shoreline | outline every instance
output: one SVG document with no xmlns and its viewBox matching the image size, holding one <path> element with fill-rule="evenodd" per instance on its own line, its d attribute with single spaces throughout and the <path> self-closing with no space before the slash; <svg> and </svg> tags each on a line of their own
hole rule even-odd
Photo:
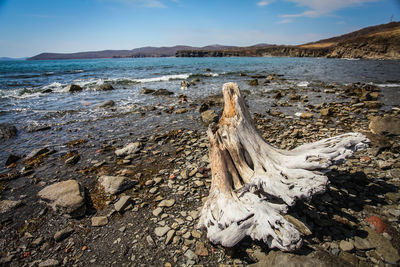
<svg viewBox="0 0 400 267">
<path fill-rule="evenodd" d="M 175 266 L 198 264 L 216 266 L 223 264 L 231 265 L 272 264 L 276 261 L 287 262 L 299 261 L 305 265 L 343 266 L 347 265 L 364 266 L 387 263 L 395 265 L 399 260 L 400 229 L 398 225 L 400 209 L 398 204 L 400 183 L 399 135 L 388 136 L 370 133 L 370 117 L 386 115 L 399 118 L 399 110 L 382 106 L 382 94 L 377 87 L 361 83 L 322 89 L 310 85 L 293 89 L 280 89 L 260 94 L 244 90 L 250 105 L 250 111 L 259 130 L 268 143 L 282 149 L 291 149 L 305 143 L 352 131 L 365 133 L 371 140 L 371 147 L 358 153 L 344 164 L 332 167 L 329 175 L 330 185 L 325 193 L 314 197 L 309 201 L 299 201 L 288 213 L 300 222 L 305 243 L 299 252 L 285 253 L 268 249 L 265 244 L 246 239 L 232 249 L 211 244 L 206 237 L 206 232 L 195 229 L 201 206 L 208 194 L 211 178 L 208 160 L 208 142 L 199 108 L 211 110 L 218 114 L 222 112 L 221 98 L 217 95 L 198 100 L 186 102 L 179 98 L 162 96 L 159 101 L 167 103 L 162 109 L 138 113 L 134 117 L 125 113 L 120 121 L 112 118 L 105 124 L 81 126 L 72 124 L 61 131 L 67 140 L 54 147 L 51 133 L 57 134 L 56 128 L 30 133 L 42 140 L 35 148 L 45 150 L 29 159 L 19 159 L 1 174 L 1 200 L 21 201 L 7 210 L 2 203 L 1 224 L 2 233 L 0 261 L 11 266 L 38 265 L 46 263 L 82 266 L 112 265 Z M 76 218 L 67 218 L 68 211 L 63 209 L 54 210 L 37 194 L 47 186 L 72 179 L 79 183 L 84 193 L 85 212 Z M 131 187 L 115 195 L 108 195 L 100 181 L 106 175 L 123 177 L 132 182 Z M 182 118 L 181 123 L 173 123 L 175 119 L 149 127 L 139 134 L 130 120 L 150 119 L 160 113 L 165 117 Z M 376 216 L 387 225 L 383 233 L 377 233 L 365 219 Z M 114 153 L 130 143 L 137 143 L 135 153 L 120 156 Z M 254 102 L 261 96 L 269 100 L 272 106 L 264 110 Z M 117 204 L 128 195 L 130 202 L 117 212 Z M 123 135 L 113 136 L 113 129 L 124 128 Z M 299 103 L 303 106 L 298 117 L 293 115 Z M 326 100 L 319 104 L 314 104 L 314 96 Z M 59 239 L 59 230 L 64 230 L 63 238 Z M 370 244 L 367 249 L 359 244 Z"/>
</svg>

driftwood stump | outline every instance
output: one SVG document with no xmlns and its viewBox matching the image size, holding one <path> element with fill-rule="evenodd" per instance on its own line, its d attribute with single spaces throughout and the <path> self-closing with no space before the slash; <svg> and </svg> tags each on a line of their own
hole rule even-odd
<svg viewBox="0 0 400 267">
<path fill-rule="evenodd" d="M 240 93 L 238 86 L 234 83 L 227 83 L 222 86 L 225 104 L 223 113 L 218 124 L 209 125 L 208 136 L 210 143 L 209 157 L 211 162 L 212 182 L 209 196 L 201 212 L 199 227 L 207 228 L 207 237 L 214 243 L 229 247 L 234 246 L 247 235 L 253 239 L 262 240 L 270 247 L 288 251 L 298 249 L 301 244 L 301 237 L 299 231 L 282 216 L 298 199 L 308 198 L 317 193 L 322 193 L 329 181 L 322 171 L 331 165 L 342 161 L 355 151 L 365 148 L 369 141 L 365 136 L 359 133 L 349 133 L 307 144 L 302 145 L 290 151 L 281 150 L 273 147 L 267 143 L 256 129 L 244 100 Z"/>
</svg>

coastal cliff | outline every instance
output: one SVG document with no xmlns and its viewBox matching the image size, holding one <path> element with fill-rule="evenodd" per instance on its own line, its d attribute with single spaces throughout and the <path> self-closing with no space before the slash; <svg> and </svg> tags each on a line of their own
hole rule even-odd
<svg viewBox="0 0 400 267">
<path fill-rule="evenodd" d="M 218 51 L 210 50 L 185 50 L 177 51 L 176 57 L 258 57 L 277 56 L 300 57 L 322 57 L 326 55 L 329 51 L 329 49 L 323 48 L 304 48 L 293 46 L 272 46 L 270 47 L 254 49 L 245 49 L 223 50 Z"/>
<path fill-rule="evenodd" d="M 371 35 L 359 37 L 345 42 L 342 42 L 332 48 L 330 52 L 327 55 L 327 57 L 336 58 L 356 58 L 379 59 L 400 59 L 400 26 L 394 30 L 371 34 Z"/>
<path fill-rule="evenodd" d="M 258 57 L 277 56 L 281 57 L 285 56 L 290 57 L 317 57 L 340 58 L 353 58 L 376 59 L 400 59 L 400 22 L 391 22 L 391 23 L 369 27 L 347 34 L 340 36 L 322 40 L 316 42 L 295 46 L 283 46 L 275 45 L 266 47 L 258 48 L 253 47 L 249 48 L 232 48 L 221 50 L 178 50 L 175 57 Z"/>
</svg>

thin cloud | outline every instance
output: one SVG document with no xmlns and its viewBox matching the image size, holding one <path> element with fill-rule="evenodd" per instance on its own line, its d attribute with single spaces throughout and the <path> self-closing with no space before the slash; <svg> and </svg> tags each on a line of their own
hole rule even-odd
<svg viewBox="0 0 400 267">
<path fill-rule="evenodd" d="M 283 19 L 277 23 L 281 24 L 290 23 L 294 21 L 291 19 Z"/>
<path fill-rule="evenodd" d="M 164 8 L 168 7 L 161 2 L 157 0 L 139 0 L 141 1 L 136 1 L 141 3 L 143 7 L 154 8 Z"/>
<path fill-rule="evenodd" d="M 268 5 L 273 1 L 271 0 L 263 0 L 258 2 L 257 1 L 257 6 L 262 7 Z"/>
<path fill-rule="evenodd" d="M 299 6 L 308 8 L 309 9 L 301 13 L 295 14 L 285 14 L 280 16 L 283 18 L 308 17 L 313 18 L 331 14 L 338 10 L 344 9 L 349 7 L 358 6 L 362 5 L 366 3 L 379 1 L 377 0 L 325 0 L 323 1 L 319 0 L 288 0 L 291 2 L 295 3 Z"/>
</svg>

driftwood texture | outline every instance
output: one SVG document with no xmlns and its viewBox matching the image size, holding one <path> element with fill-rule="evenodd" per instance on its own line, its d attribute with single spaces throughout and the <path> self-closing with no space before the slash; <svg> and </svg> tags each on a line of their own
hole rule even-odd
<svg viewBox="0 0 400 267">
<path fill-rule="evenodd" d="M 207 237 L 214 243 L 229 247 L 234 246 L 247 235 L 256 240 L 262 240 L 272 248 L 275 247 L 286 251 L 295 250 L 301 246 L 301 237 L 299 231 L 281 215 L 287 211 L 288 207 L 294 205 L 296 200 L 310 197 L 314 194 L 323 192 L 328 182 L 327 178 L 322 171 L 331 165 L 342 161 L 355 151 L 365 148 L 369 141 L 365 136 L 359 133 L 349 133 L 303 145 L 289 151 L 277 149 L 267 143 L 256 129 L 244 100 L 236 83 L 227 83 L 222 86 L 225 104 L 223 114 L 218 124 L 209 125 L 208 134 L 210 148 L 209 153 L 212 175 L 212 182 L 209 196 L 201 212 L 199 227 L 207 228 Z"/>
</svg>

